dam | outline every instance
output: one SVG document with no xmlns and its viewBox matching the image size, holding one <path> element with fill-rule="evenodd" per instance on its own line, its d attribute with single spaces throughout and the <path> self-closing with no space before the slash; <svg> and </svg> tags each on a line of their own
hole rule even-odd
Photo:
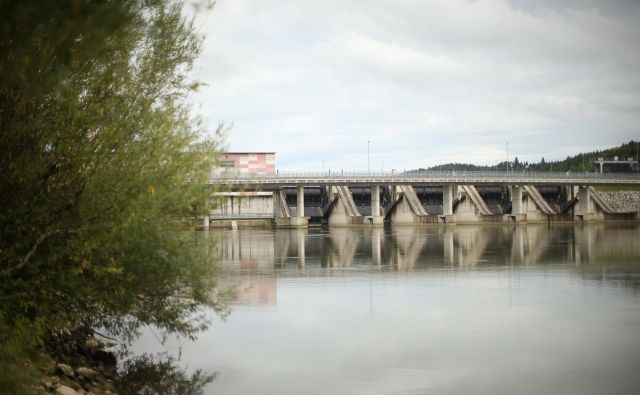
<svg viewBox="0 0 640 395">
<path fill-rule="evenodd" d="M 213 174 L 209 182 L 216 191 L 211 195 L 217 206 L 202 221 L 202 227 L 251 227 L 255 226 L 304 227 L 315 224 L 334 226 L 367 226 L 433 224 L 498 223 L 624 221 L 636 221 L 640 218 L 636 207 L 612 207 L 597 187 L 640 187 L 640 176 L 636 173 L 507 172 L 448 171 L 374 172 L 278 172 L 274 174 L 250 174 L 228 173 Z"/>
</svg>

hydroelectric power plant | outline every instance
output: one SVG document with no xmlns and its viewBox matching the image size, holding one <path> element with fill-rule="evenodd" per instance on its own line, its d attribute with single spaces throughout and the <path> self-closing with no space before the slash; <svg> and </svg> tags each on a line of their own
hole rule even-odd
<svg viewBox="0 0 640 395">
<path fill-rule="evenodd" d="M 250 171 L 212 172 L 211 182 L 223 186 L 226 192 L 216 192 L 217 206 L 202 222 L 202 227 L 305 227 L 311 224 L 323 224 L 331 226 L 368 226 L 431 224 L 498 223 L 624 221 L 637 221 L 639 217 L 637 208 L 631 206 L 616 208 L 594 187 L 605 186 L 640 186 L 640 176 L 636 173 L 504 172 L 448 171 L 370 172 L 275 172 L 273 153 L 250 154 L 243 167 Z"/>
</svg>

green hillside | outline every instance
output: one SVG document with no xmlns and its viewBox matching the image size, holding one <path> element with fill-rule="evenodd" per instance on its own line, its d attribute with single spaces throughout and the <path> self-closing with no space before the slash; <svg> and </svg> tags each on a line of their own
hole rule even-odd
<svg viewBox="0 0 640 395">
<path fill-rule="evenodd" d="M 567 156 L 565 159 L 556 161 L 546 161 L 543 157 L 538 163 L 520 162 L 516 156 L 511 162 L 511 169 L 514 171 L 522 170 L 535 171 L 550 171 L 595 172 L 597 165 L 593 162 L 599 158 L 612 160 L 616 155 L 621 160 L 625 160 L 630 157 L 636 159 L 640 148 L 640 142 L 631 140 L 629 143 L 603 150 L 582 153 L 572 156 Z M 454 170 L 458 171 L 507 170 L 507 165 L 506 160 L 493 166 L 482 166 L 464 163 L 451 163 L 434 166 L 426 169 L 422 168 L 417 170 L 449 171 Z"/>
</svg>

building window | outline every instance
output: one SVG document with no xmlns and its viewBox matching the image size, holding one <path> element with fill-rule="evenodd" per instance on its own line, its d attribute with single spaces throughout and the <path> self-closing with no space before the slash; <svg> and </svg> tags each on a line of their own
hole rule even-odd
<svg viewBox="0 0 640 395">
<path fill-rule="evenodd" d="M 223 168 L 234 168 L 235 166 L 235 162 L 232 160 L 224 160 L 220 162 L 220 167 Z"/>
</svg>

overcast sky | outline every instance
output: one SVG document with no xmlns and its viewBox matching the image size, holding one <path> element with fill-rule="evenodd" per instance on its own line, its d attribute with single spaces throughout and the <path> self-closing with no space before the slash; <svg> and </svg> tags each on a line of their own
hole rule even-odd
<svg viewBox="0 0 640 395">
<path fill-rule="evenodd" d="M 201 31 L 206 37 L 202 54 L 195 68 L 196 77 L 209 84 L 193 99 L 212 131 L 220 121 L 233 125 L 225 143 L 229 151 L 275 151 L 279 170 L 317 170 L 324 169 L 367 170 L 367 144 L 369 140 L 371 170 L 411 169 L 449 162 L 492 164 L 506 159 L 508 142 L 510 159 L 534 161 L 563 158 L 567 155 L 612 146 L 640 137 L 640 0 L 509 0 L 371 0 L 367 1 L 347 0 L 218 0 L 213 12 L 197 21 Z"/>
</svg>

